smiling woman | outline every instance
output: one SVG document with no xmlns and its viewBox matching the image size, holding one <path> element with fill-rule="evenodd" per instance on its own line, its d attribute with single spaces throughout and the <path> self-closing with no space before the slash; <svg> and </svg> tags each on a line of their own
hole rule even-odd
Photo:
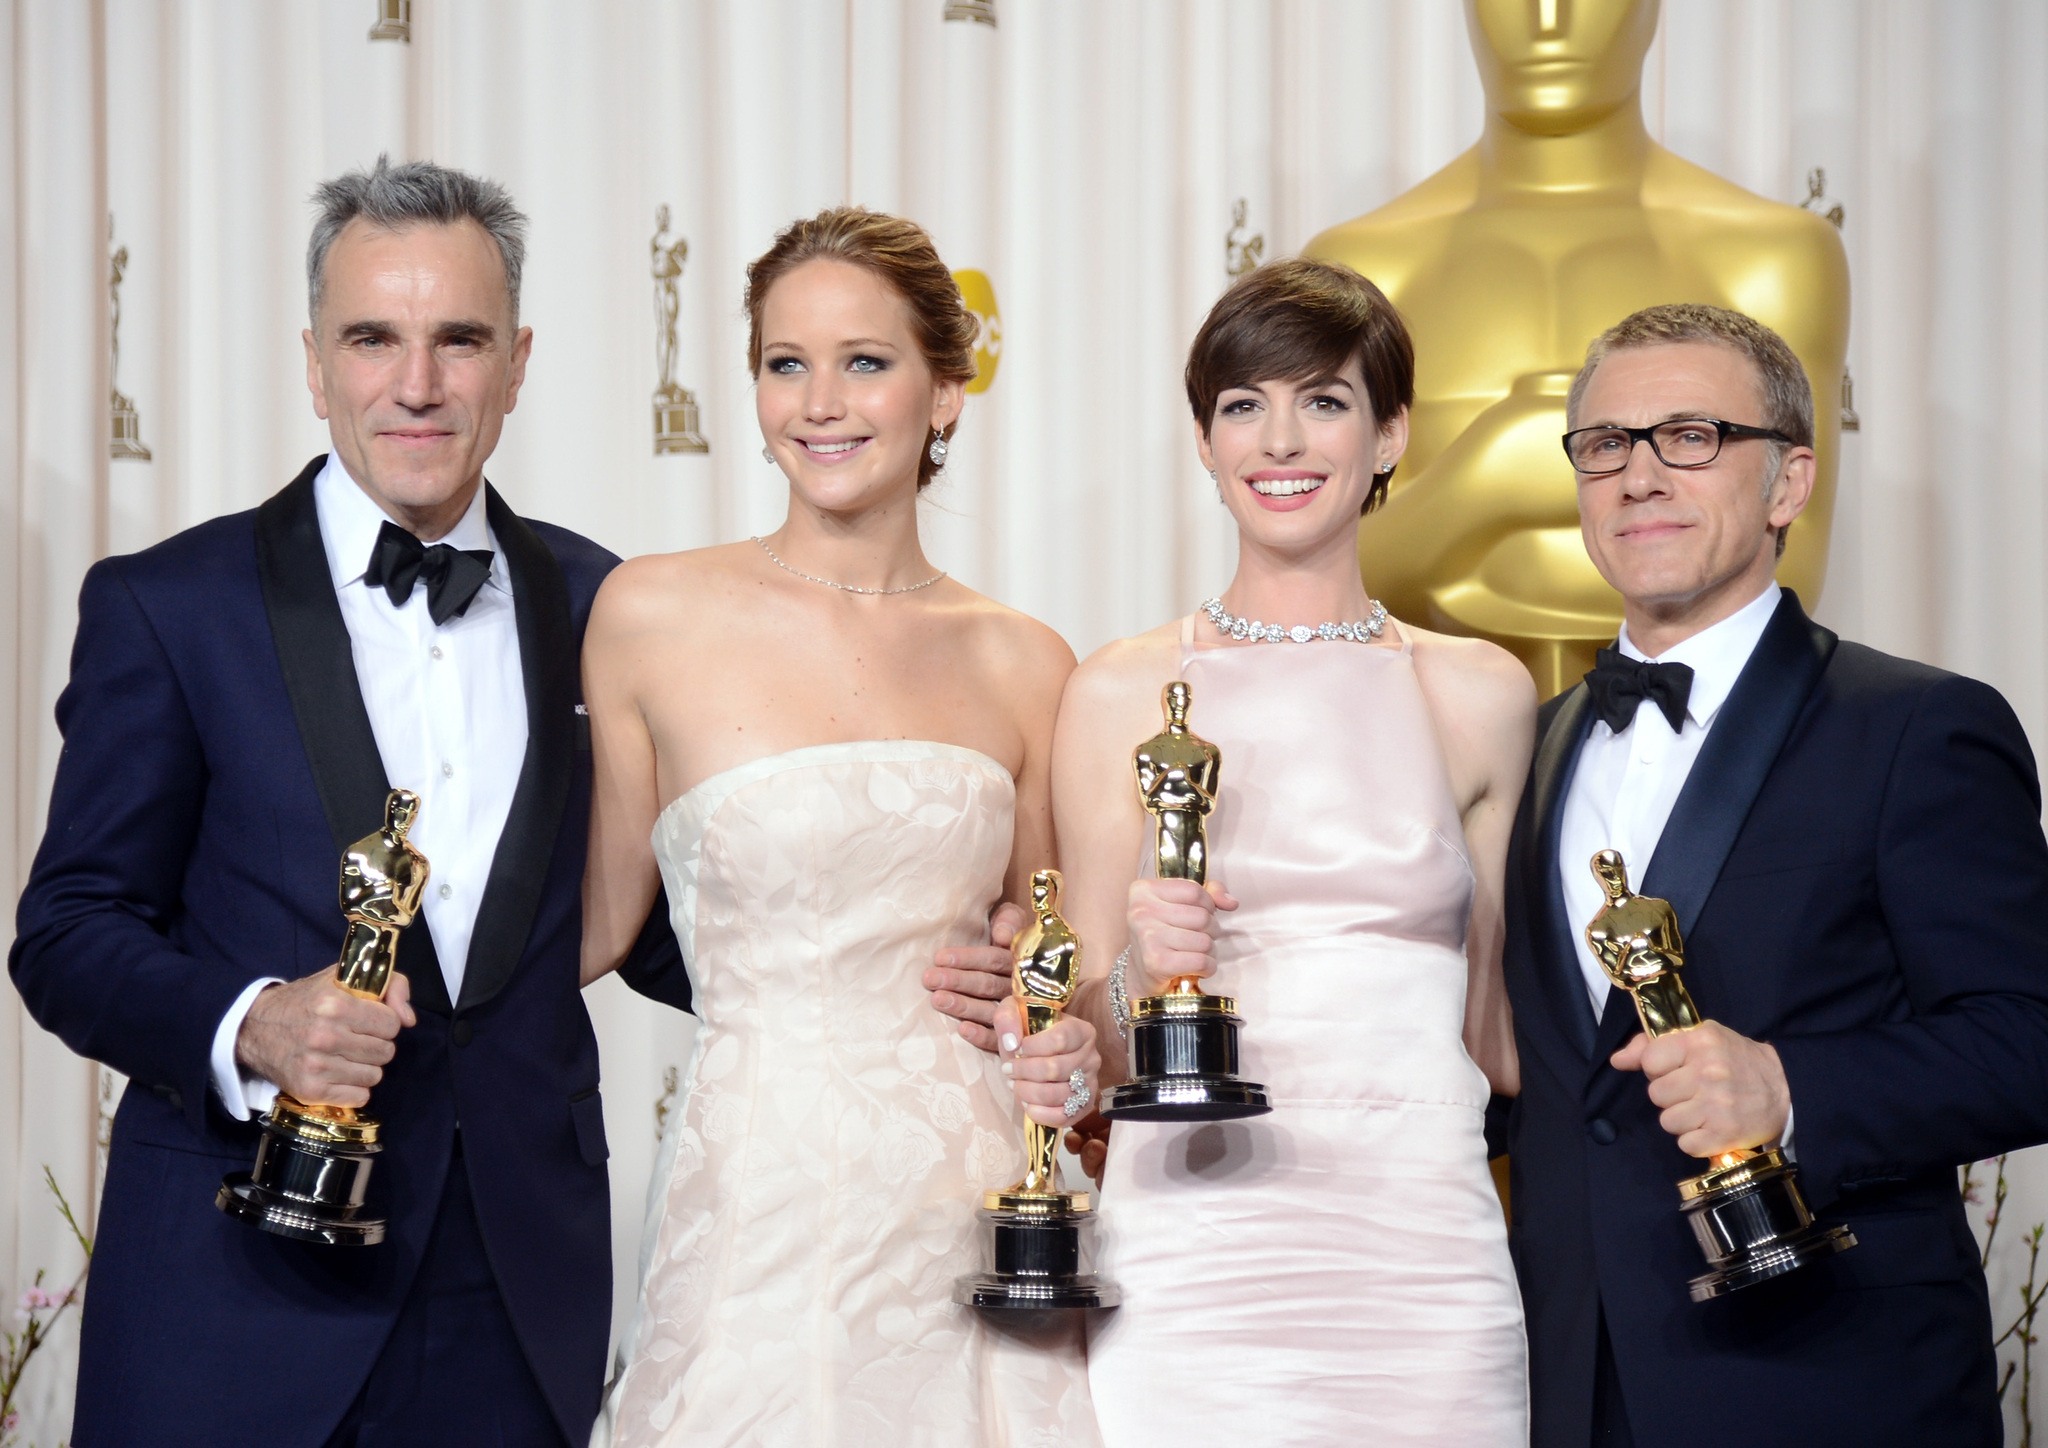
<svg viewBox="0 0 2048 1448">
<path fill-rule="evenodd" d="M 1500 972 L 1504 851 L 1531 752 L 1534 700 L 1530 678 L 1502 649 L 1393 621 L 1367 594 L 1354 561 L 1358 515 L 1376 503 L 1406 443 L 1414 363 L 1403 321 L 1374 284 L 1343 267 L 1299 259 L 1273 263 L 1237 281 L 1198 332 L 1185 372 L 1197 447 L 1239 532 L 1237 575 L 1205 611 L 1100 650 L 1075 672 L 1058 721 L 1052 777 L 1060 848 L 1071 890 L 1066 915 L 1105 965 L 1076 996 L 1104 1033 L 1116 1029 L 1118 994 L 1154 996 L 1184 974 L 1237 1001 L 1244 1017 L 1241 1074 L 1267 1084 L 1273 1114 L 1245 1124 L 1118 1120 L 1107 1156 L 1102 1271 L 1124 1287 L 1124 1307 L 1090 1334 L 1090 1386 L 1108 1448 L 1187 1442 L 1337 1442 L 1370 1423 L 1375 1444 L 1524 1444 L 1527 1432 L 1523 1320 L 1481 1132 L 1489 1091 L 1515 1092 L 1517 1067 Z M 1222 750 L 1222 784 L 1209 823 L 1210 883 L 1139 877 L 1146 825 L 1131 779 L 1131 745 L 1156 731 L 1161 689 L 1191 689 L 1188 725 Z M 1220 1321 L 1258 1324 L 1234 1337 L 1228 1376 L 1207 1352 Z"/>
<path fill-rule="evenodd" d="M 976 1267 L 972 1209 L 981 1190 L 1007 1187 L 1021 1167 L 1017 1105 L 1046 1125 L 1065 1125 L 1100 1071 L 1092 1025 L 1070 1020 L 992 1054 L 993 1002 L 957 997 L 958 1029 L 925 993 L 926 970 L 1009 959 L 991 943 L 995 907 L 1027 898 L 1031 872 L 1055 864 L 1048 788 L 1052 722 L 1073 657 L 1055 633 L 934 570 L 917 537 L 917 492 L 942 461 L 973 367 L 974 319 L 923 230 L 900 219 L 846 208 L 793 224 L 748 272 L 749 353 L 763 438 L 790 483 L 788 517 L 767 538 L 622 564 L 594 608 L 584 654 L 595 773 L 584 963 L 589 980 L 624 956 L 664 878 L 702 1020 L 650 1272 L 612 1409 L 619 1446 L 753 1443 L 770 1420 L 786 1442 L 1094 1443 L 1078 1323 L 1003 1334 L 949 1300 L 952 1280 Z M 790 1352 L 786 1371 L 748 1368 Z"/>
</svg>

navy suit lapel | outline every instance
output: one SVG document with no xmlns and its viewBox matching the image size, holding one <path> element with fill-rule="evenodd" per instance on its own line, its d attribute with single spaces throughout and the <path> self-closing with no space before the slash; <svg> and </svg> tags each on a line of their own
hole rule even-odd
<svg viewBox="0 0 2048 1448">
<path fill-rule="evenodd" d="M 315 458 L 293 482 L 258 508 L 256 529 L 259 581 L 282 675 L 335 849 L 335 869 L 344 848 L 381 826 L 389 784 L 355 672 L 351 642 L 337 599 L 319 525 L 312 487 L 326 460 Z M 450 1006 L 429 930 L 407 930 L 400 967 L 409 978 L 414 1004 L 446 1014 Z M 344 930 L 337 896 L 335 943 L 338 952 Z"/>
<path fill-rule="evenodd" d="M 541 538 L 491 490 L 486 493 L 488 523 L 505 556 L 511 578 L 528 718 L 528 743 L 513 801 L 499 841 L 471 940 L 459 1005 L 464 1012 L 490 1001 L 513 976 L 522 957 L 552 862 L 575 767 L 574 711 L 579 695 L 579 661 L 567 584 L 558 562 Z"/>
<path fill-rule="evenodd" d="M 1682 934 L 1690 935 L 1761 789 L 1834 650 L 1838 636 L 1807 619 L 1794 593 L 1787 589 L 1721 709 L 1675 803 L 1647 869 L 1634 885 L 1640 894 L 1666 899 L 1676 912 Z M 1608 1011 L 1603 1018 L 1602 1044 L 1617 1050 L 1637 1026 L 1633 1009 Z M 1703 1002 L 1702 1009 L 1712 1015 L 1712 1002 Z"/>
<path fill-rule="evenodd" d="M 1577 959 L 1573 923 L 1567 918 L 1558 860 L 1564 800 L 1576 770 L 1579 753 L 1595 716 L 1583 682 L 1565 695 L 1539 745 L 1532 770 L 1532 817 L 1536 845 L 1529 853 L 1524 891 L 1535 917 L 1530 923 L 1532 948 L 1540 965 L 1540 974 L 1565 1034 L 1583 1056 L 1592 1054 L 1597 1028 Z"/>
</svg>

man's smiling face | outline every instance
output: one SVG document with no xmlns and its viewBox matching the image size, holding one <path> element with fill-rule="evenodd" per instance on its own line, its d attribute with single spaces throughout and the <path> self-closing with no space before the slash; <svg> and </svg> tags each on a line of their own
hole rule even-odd
<svg viewBox="0 0 2048 1448">
<path fill-rule="evenodd" d="M 334 448 L 351 475 L 386 512 L 430 542 L 451 528 L 467 507 L 519 392 L 532 335 L 514 324 L 502 256 L 489 234 L 475 222 L 427 223 L 389 232 L 358 219 L 343 229 L 326 256 L 320 313 L 304 336 L 314 410 L 329 423 Z"/>
</svg>

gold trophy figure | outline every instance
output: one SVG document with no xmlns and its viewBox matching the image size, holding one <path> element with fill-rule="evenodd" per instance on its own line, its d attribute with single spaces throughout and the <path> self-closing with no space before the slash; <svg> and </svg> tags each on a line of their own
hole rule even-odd
<svg viewBox="0 0 2048 1448">
<path fill-rule="evenodd" d="M 954 1296 L 958 1303 L 982 1308 L 1034 1310 L 1113 1307 L 1121 1300 L 1117 1288 L 1087 1269 L 1086 1235 L 1093 1222 L 1089 1193 L 1063 1191 L 1057 1159 L 1060 1129 L 1025 1118 L 1026 1169 L 1017 1184 L 984 1193 L 980 1217 L 987 1227 L 986 1271 L 958 1279 Z M 1013 940 L 1013 990 L 1028 1034 L 1037 1035 L 1057 1023 L 1072 998 L 1079 979 L 1082 940 L 1057 912 L 1062 878 L 1057 870 L 1038 870 L 1032 880 L 1034 919 Z"/>
<path fill-rule="evenodd" d="M 1238 1031 L 1242 1023 L 1234 998 L 1204 994 L 1199 977 L 1183 976 L 1172 980 L 1163 994 L 1138 999 L 1130 1005 L 1130 1079 L 1105 1092 L 1100 1112 L 1110 1118 L 1187 1121 L 1230 1119 L 1267 1113 L 1271 1108 L 1262 1085 L 1238 1079 Z M 1177 680 L 1166 685 L 1161 696 L 1166 728 L 1133 751 L 1133 769 L 1142 805 L 1154 821 L 1154 862 L 1158 877 L 1206 882 L 1208 855 L 1206 825 L 1218 796 L 1221 750 L 1189 729 L 1190 685 Z"/>
<path fill-rule="evenodd" d="M 1775 1143 L 1739 1148 L 1714 1155 L 1709 1171 L 1679 1183 L 1681 1206 L 1712 1270 L 1690 1281 L 1691 1299 L 1703 1302 L 1780 1275 L 1857 1244 L 1847 1226 L 1819 1228 L 1797 1185 L 1797 1170 Z M 1634 894 L 1629 888 L 1625 861 L 1612 848 L 1595 854 L 1590 864 L 1608 899 L 1586 927 L 1586 939 L 1610 980 L 1633 997 L 1644 1033 L 1655 1038 L 1698 1026 L 1704 1021 L 1683 981 L 1684 946 L 1676 915 L 1666 900 Z"/>
<path fill-rule="evenodd" d="M 334 1245 L 371 1245 L 384 1240 L 386 1220 L 362 1212 L 373 1156 L 380 1151 L 378 1122 L 355 1107 L 301 1102 L 281 1091 L 264 1120 L 254 1170 L 227 1176 L 215 1198 L 218 1208 L 277 1235 Z M 341 861 L 340 904 L 349 923 L 337 969 L 337 985 L 356 996 L 380 1001 L 393 971 L 401 932 L 415 919 L 430 873 L 428 860 L 406 839 L 421 806 L 417 794 L 396 788 L 388 793 L 383 828 L 348 847 Z"/>
</svg>

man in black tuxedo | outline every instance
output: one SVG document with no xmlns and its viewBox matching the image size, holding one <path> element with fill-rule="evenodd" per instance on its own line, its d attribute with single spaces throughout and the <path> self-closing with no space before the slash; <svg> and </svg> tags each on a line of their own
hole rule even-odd
<svg viewBox="0 0 2048 1448">
<path fill-rule="evenodd" d="M 1534 1445 L 1686 1445 L 1711 1435 L 1750 1445 L 1997 1445 L 2001 1433 L 1986 1286 L 1958 1190 L 1957 1165 L 2048 1139 L 2048 860 L 2035 767 L 2024 732 L 2000 695 L 1983 684 L 1836 639 L 1772 581 L 1776 558 L 1813 485 L 1813 399 L 1785 342 L 1746 316 L 1706 306 L 1664 306 L 1635 314 L 1595 341 L 1568 403 L 1584 540 L 1594 564 L 1625 599 L 1625 630 L 1586 681 L 1547 705 L 1508 864 L 1507 980 L 1515 1012 L 1522 1090 L 1510 1113 L 1512 1241 L 1528 1314 Z M 1706 1269 L 1674 1190 L 1714 1152 L 1783 1140 L 1822 1224 L 1847 1223 L 1859 1245 L 1789 1274 L 1696 1306 L 1686 1284 Z M 1708 1024 L 1649 1042 L 1591 954 L 1583 929 L 1605 899 L 1589 860 L 1606 846 L 1622 852 L 1638 891 L 1670 901 L 1687 944 L 1685 979 Z"/>
<path fill-rule="evenodd" d="M 130 1076 L 116 1119 L 82 1340 L 74 1441 L 83 1448 L 184 1444 L 583 1445 L 599 1405 L 610 1314 L 609 1203 L 596 1041 L 577 984 L 590 761 L 579 687 L 579 644 L 592 597 L 616 559 L 582 537 L 516 516 L 482 477 L 522 381 L 532 334 L 517 323 L 524 219 L 497 185 L 428 163 L 388 164 L 323 185 L 309 257 L 308 383 L 334 446 L 258 509 L 205 523 L 140 554 L 101 561 L 85 579 L 48 828 L 20 906 L 10 971 L 36 1019 L 78 1051 Z M 259 1113 L 281 1088 L 310 1103 L 372 1104 L 384 1127 L 370 1203 L 390 1224 L 382 1245 L 343 1249 L 274 1237 L 214 1207 L 221 1176 L 252 1163 Z M 404 786 L 425 801 L 411 837 L 432 866 L 425 902 L 383 1003 L 337 989 L 339 850 L 381 824 L 388 788 Z M 659 900 L 627 977 L 647 994 L 686 1007 L 687 983 Z"/>
</svg>

